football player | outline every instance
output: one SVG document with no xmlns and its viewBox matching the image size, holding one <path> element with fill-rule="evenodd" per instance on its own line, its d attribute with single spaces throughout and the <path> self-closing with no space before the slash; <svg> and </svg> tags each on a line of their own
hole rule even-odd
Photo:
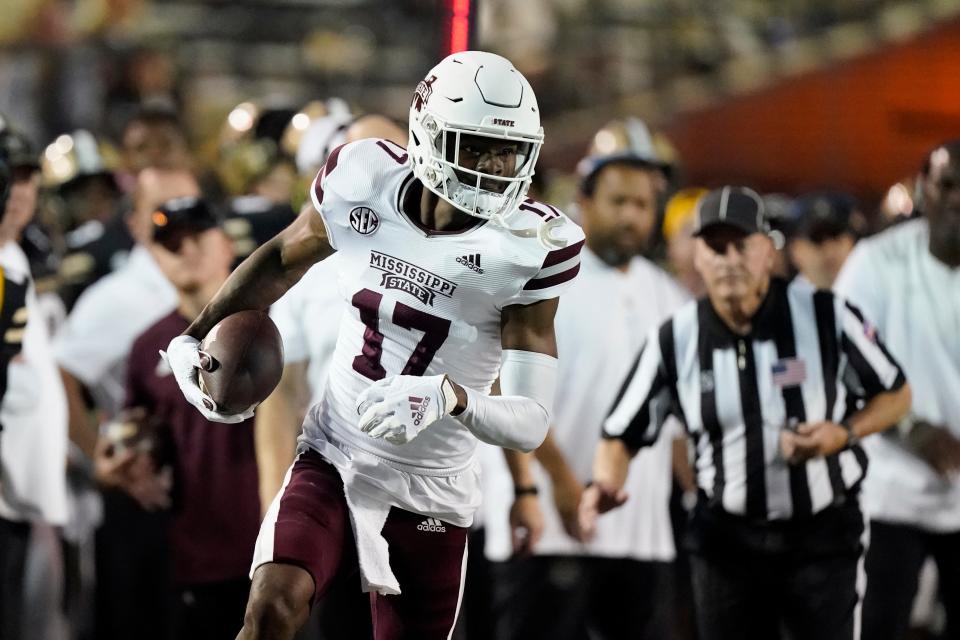
<svg viewBox="0 0 960 640">
<path fill-rule="evenodd" d="M 409 114 L 408 148 L 375 138 L 351 143 L 334 150 L 312 186 L 311 201 L 295 223 L 247 258 L 184 334 L 171 341 L 166 356 L 185 396 L 209 419 L 241 422 L 253 412 L 227 416 L 198 388 L 199 342 L 221 319 L 243 309 L 263 309 L 282 295 L 312 264 L 338 250 L 338 283 L 347 303 L 323 399 L 308 412 L 298 457 L 263 521 L 252 568 L 253 585 L 240 638 L 290 638 L 307 617 L 311 602 L 321 599 L 338 577 L 358 569 L 361 586 L 371 593 L 371 613 L 375 638 L 447 638 L 454 624 L 462 592 L 467 530 L 481 496 L 473 454 L 477 440 L 526 452 L 538 447 L 546 434 L 556 375 L 556 344 L 552 325 L 560 294 L 578 273 L 583 232 L 558 210 L 525 198 L 543 139 L 537 100 L 527 80 L 504 58 L 477 51 L 454 54 L 439 62 L 416 88 Z M 487 395 L 499 372 L 502 396 Z"/>
</svg>

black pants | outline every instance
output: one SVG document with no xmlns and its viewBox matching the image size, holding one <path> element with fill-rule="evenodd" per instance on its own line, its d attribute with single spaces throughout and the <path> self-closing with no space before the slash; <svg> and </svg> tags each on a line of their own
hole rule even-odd
<svg viewBox="0 0 960 640">
<path fill-rule="evenodd" d="M 164 512 L 148 513 L 126 494 L 113 490 L 104 492 L 104 521 L 96 534 L 96 628 L 95 637 L 99 640 L 167 640 L 170 630 L 172 582 L 168 543 L 166 534 L 168 514 Z"/>
<path fill-rule="evenodd" d="M 25 567 L 31 528 L 29 524 L 0 519 L 0 640 L 18 640 L 22 637 Z"/>
<path fill-rule="evenodd" d="M 700 640 L 769 640 L 784 637 L 794 640 L 851 640 L 854 636 L 859 600 L 857 581 L 863 548 L 860 540 L 863 529 L 862 515 L 856 504 L 829 508 L 802 522 L 772 523 L 750 522 L 718 512 L 705 506 L 698 506 L 691 524 L 688 538 L 698 630 Z"/>
<path fill-rule="evenodd" d="M 902 640 L 906 635 L 921 568 L 927 557 L 932 556 L 937 566 L 939 577 L 939 595 L 946 611 L 946 629 L 943 637 L 949 639 L 960 638 L 960 532 L 935 534 L 910 526 L 871 521 L 870 546 L 867 555 L 866 566 L 868 582 L 864 607 L 863 640 Z"/>
<path fill-rule="evenodd" d="M 175 597 L 172 638 L 176 640 L 234 640 L 242 627 L 245 609 L 251 583 L 247 577 L 238 579 L 179 588 L 175 592 Z"/>
<path fill-rule="evenodd" d="M 494 607 L 497 640 L 587 640 L 652 640 L 670 637 L 672 590 L 671 564 L 664 562 L 644 562 L 620 558 L 536 556 L 491 565 L 494 582 Z"/>
</svg>

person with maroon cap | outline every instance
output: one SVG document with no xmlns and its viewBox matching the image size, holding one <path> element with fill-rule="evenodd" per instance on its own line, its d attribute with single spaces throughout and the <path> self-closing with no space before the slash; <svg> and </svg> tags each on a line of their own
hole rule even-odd
<svg viewBox="0 0 960 640">
<path fill-rule="evenodd" d="M 152 241 L 147 245 L 158 266 L 178 291 L 178 307 L 150 327 L 135 340 L 130 353 L 127 378 L 127 407 L 144 409 L 147 417 L 165 424 L 172 447 L 169 464 L 173 472 L 169 537 L 173 584 L 172 638 L 232 639 L 240 629 L 249 588 L 247 572 L 258 530 L 260 513 L 252 419 L 237 425 L 209 422 L 186 401 L 168 367 L 158 353 L 193 320 L 229 275 L 234 255 L 230 241 L 210 207 L 201 198 L 185 197 L 167 201 L 152 216 Z"/>
</svg>

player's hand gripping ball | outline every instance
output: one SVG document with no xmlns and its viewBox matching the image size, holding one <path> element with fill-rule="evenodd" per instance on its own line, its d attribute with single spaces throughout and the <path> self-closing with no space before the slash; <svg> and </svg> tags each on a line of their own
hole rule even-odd
<svg viewBox="0 0 960 640">
<path fill-rule="evenodd" d="M 456 397 L 452 385 L 445 375 L 425 376 L 394 375 L 373 383 L 357 397 L 360 430 L 373 438 L 381 438 L 393 444 L 407 444 L 430 425 L 448 414 L 456 405 Z"/>
<path fill-rule="evenodd" d="M 178 336 L 172 340 L 166 352 L 160 352 L 169 365 L 185 397 L 208 420 L 225 423 L 239 423 L 252 416 L 255 407 L 269 395 L 279 382 L 283 366 L 282 341 L 278 331 L 267 314 L 257 311 L 244 311 L 230 315 L 212 328 L 202 343 L 189 336 Z"/>
</svg>

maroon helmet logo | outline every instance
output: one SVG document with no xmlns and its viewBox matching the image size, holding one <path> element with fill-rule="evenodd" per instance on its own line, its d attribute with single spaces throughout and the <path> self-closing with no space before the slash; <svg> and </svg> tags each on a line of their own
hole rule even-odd
<svg viewBox="0 0 960 640">
<path fill-rule="evenodd" d="M 427 103 L 432 93 L 432 84 L 438 79 L 434 74 L 422 81 L 417 85 L 413 99 L 413 106 L 417 112 L 421 111 L 424 104 Z"/>
<path fill-rule="evenodd" d="M 500 126 L 511 127 L 515 127 L 515 121 L 506 119 L 498 118 L 493 118 L 493 125 Z"/>
</svg>

